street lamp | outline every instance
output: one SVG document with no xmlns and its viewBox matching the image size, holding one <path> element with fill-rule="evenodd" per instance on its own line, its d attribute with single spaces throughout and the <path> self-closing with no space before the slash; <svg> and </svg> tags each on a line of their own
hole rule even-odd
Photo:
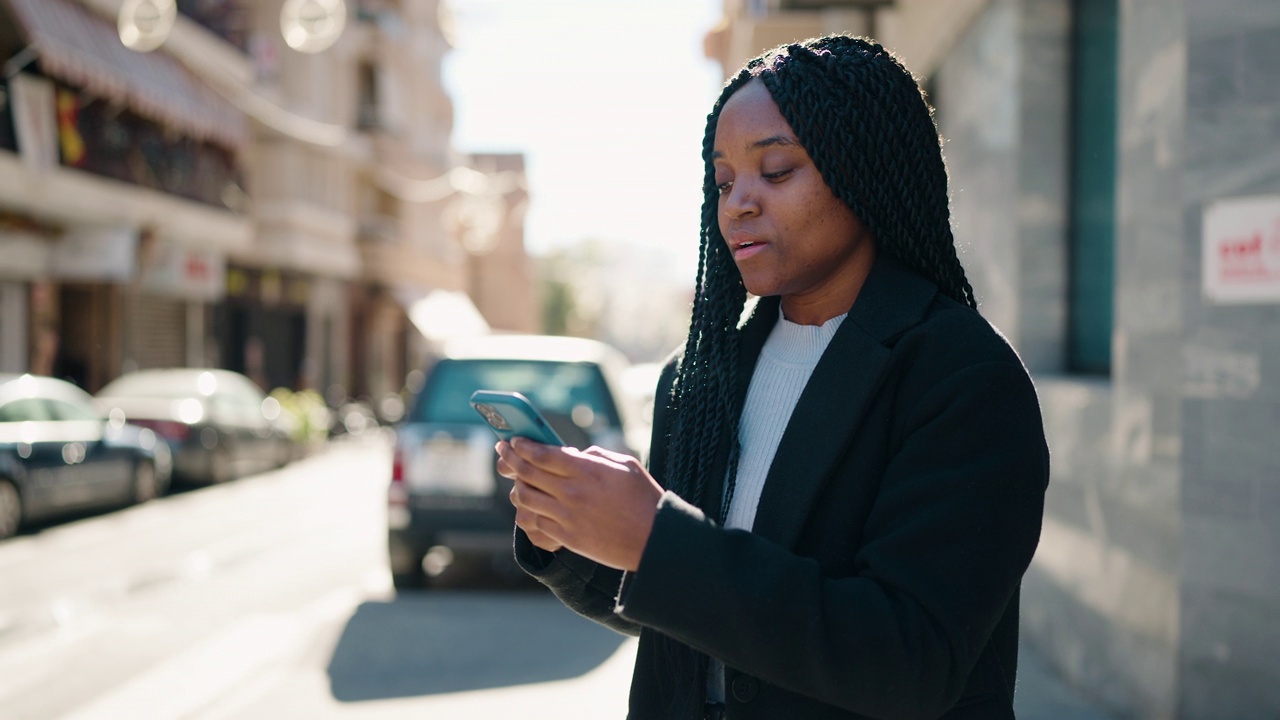
<svg viewBox="0 0 1280 720">
<path fill-rule="evenodd" d="M 346 10 L 343 0 L 286 0 L 281 12 L 281 32 L 286 43 L 291 48 L 299 52 L 318 53 L 332 46 L 340 35 L 345 24 Z"/>
<path fill-rule="evenodd" d="M 286 0 L 281 11 L 280 30 L 287 45 L 298 52 L 319 53 L 331 47 L 337 40 L 344 29 L 347 13 L 344 0 Z M 117 17 L 119 37 L 125 46 L 139 52 L 148 52 L 157 49 L 165 42 L 175 22 L 177 11 L 175 0 L 125 0 Z"/>
<path fill-rule="evenodd" d="M 164 42 L 172 28 L 176 17 L 176 5 L 174 0 L 126 0 L 122 6 L 118 15 L 118 30 L 121 41 L 126 47 L 139 52 L 148 52 L 157 48 Z"/>
</svg>

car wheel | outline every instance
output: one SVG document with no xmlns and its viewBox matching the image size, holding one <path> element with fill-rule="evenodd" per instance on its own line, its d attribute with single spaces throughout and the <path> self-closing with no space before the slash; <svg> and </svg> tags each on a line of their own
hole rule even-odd
<svg viewBox="0 0 1280 720">
<path fill-rule="evenodd" d="M 429 583 L 429 578 L 425 570 L 423 562 L 425 557 L 421 551 L 408 544 L 400 542 L 393 538 L 388 547 L 388 558 L 391 571 L 393 586 L 397 591 L 412 590 L 420 590 L 426 588 Z"/>
<path fill-rule="evenodd" d="M 134 487 L 133 500 L 135 504 L 141 504 L 158 497 L 160 491 L 158 475 L 154 463 L 147 460 L 138 460 L 135 466 Z"/>
<path fill-rule="evenodd" d="M 11 481 L 0 479 L 0 539 L 6 538 L 15 534 L 21 524 L 23 512 L 21 496 L 17 488 Z"/>
</svg>

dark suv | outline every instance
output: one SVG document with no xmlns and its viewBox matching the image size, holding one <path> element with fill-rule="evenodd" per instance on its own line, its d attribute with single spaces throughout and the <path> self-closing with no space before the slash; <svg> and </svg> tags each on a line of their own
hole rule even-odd
<svg viewBox="0 0 1280 720">
<path fill-rule="evenodd" d="M 516 391 L 528 396 L 567 443 L 581 448 L 593 445 L 640 455 L 649 441 L 643 423 L 631 417 L 635 412 L 620 394 L 620 376 L 629 363 L 619 351 L 599 341 L 554 336 L 498 335 L 456 340 L 446 344 L 402 421 L 396 426 L 393 471 L 388 493 L 389 561 L 396 589 L 423 587 L 459 553 L 484 554 L 504 564 L 510 561 L 514 511 L 507 497 L 512 483 L 496 473 L 495 437 L 467 401 L 477 389 Z"/>
</svg>

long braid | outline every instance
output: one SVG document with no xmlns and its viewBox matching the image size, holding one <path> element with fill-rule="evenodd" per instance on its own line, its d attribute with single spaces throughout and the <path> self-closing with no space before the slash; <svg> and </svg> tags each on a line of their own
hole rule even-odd
<svg viewBox="0 0 1280 720">
<path fill-rule="evenodd" d="M 732 92 L 751 78 L 745 71 L 727 85 L 710 113 L 703 141 L 703 156 L 707 169 L 704 181 L 699 257 L 690 327 L 669 401 L 665 483 L 684 499 L 714 513 L 715 506 L 707 496 L 706 483 L 715 471 L 716 452 L 720 439 L 727 433 L 735 440 L 733 455 L 736 460 L 736 430 L 740 409 L 736 407 L 737 343 L 736 323 L 746 302 L 746 289 L 718 229 L 718 200 L 711 160 L 719 111 Z M 660 634 L 655 636 L 654 674 L 666 679 L 670 668 L 683 668 L 697 673 L 706 662 L 691 648 Z M 679 716 L 681 707 L 696 707 L 701 688 L 672 677 L 669 686 L 675 693 L 668 699 L 670 716 Z"/>
<path fill-rule="evenodd" d="M 745 286 L 720 233 L 717 220 L 718 200 L 711 158 L 714 147 L 716 120 L 725 101 L 743 84 L 752 78 L 746 69 L 726 85 L 709 116 L 703 140 L 704 174 L 699 264 L 689 333 L 670 401 L 673 423 L 668 432 L 667 484 L 688 501 L 710 508 L 714 507 L 705 496 L 706 483 L 715 470 L 718 443 L 727 433 L 735 439 L 739 413 L 735 389 L 737 381 L 737 324 L 746 301 Z"/>
</svg>

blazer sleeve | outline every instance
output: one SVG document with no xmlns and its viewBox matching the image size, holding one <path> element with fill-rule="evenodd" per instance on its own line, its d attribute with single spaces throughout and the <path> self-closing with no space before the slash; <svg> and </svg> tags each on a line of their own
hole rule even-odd
<svg viewBox="0 0 1280 720">
<path fill-rule="evenodd" d="M 623 580 L 623 572 L 600 564 L 565 549 L 552 553 L 534 546 L 524 531 L 517 527 L 515 531 L 514 547 L 516 559 L 521 568 L 551 590 L 561 602 L 578 614 L 626 635 L 639 636 L 640 626 L 615 612 L 617 594 Z"/>
<path fill-rule="evenodd" d="M 624 618 L 650 626 L 761 680 L 845 709 L 875 717 L 937 717 L 955 702 L 1032 558 L 1038 541 L 1049 460 L 1037 399 L 1029 378 L 1016 358 L 1010 362 L 987 362 L 951 372 L 919 394 L 912 407 L 896 409 L 900 445 L 887 461 L 849 576 L 825 576 L 818 563 L 746 531 L 719 528 L 676 497 L 663 502 L 639 567 L 619 597 Z"/>
</svg>

